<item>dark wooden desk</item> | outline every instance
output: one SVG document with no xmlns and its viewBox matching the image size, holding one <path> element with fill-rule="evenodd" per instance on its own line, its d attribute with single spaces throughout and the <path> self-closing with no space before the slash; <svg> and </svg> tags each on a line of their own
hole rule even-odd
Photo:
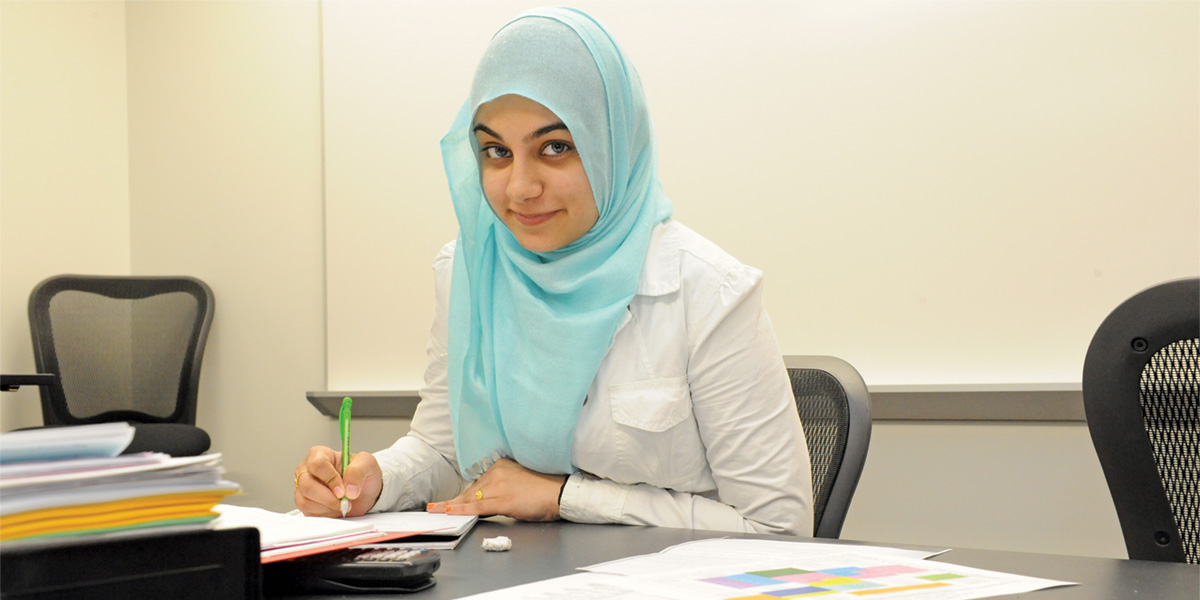
<svg viewBox="0 0 1200 600">
<path fill-rule="evenodd" d="M 454 551 L 442 551 L 442 565 L 436 576 L 437 584 L 428 590 L 413 594 L 371 597 L 419 600 L 449 599 L 575 573 L 575 568 L 633 555 L 652 553 L 682 542 L 730 535 L 722 532 L 662 528 L 590 525 L 561 522 L 538 524 L 488 520 L 479 522 Z M 1004 597 L 1054 600 L 1195 600 L 1200 597 L 1200 566 L 1181 564 L 978 550 L 952 550 L 932 560 L 1010 573 L 1077 582 L 1081 584 Z M 505 535 L 513 541 L 512 551 L 499 553 L 483 551 L 480 546 L 482 538 Z M 750 535 L 745 537 L 780 540 L 779 536 Z M 832 541 L 830 543 L 849 544 L 854 542 Z M 312 596 L 308 598 L 328 598 L 333 596 Z M 813 541 L 806 538 L 794 538 L 798 541 Z"/>
</svg>

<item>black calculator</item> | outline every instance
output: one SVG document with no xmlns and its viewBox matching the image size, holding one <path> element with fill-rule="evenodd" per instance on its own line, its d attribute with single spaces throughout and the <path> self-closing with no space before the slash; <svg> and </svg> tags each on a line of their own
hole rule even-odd
<svg viewBox="0 0 1200 600">
<path fill-rule="evenodd" d="M 419 591 L 431 587 L 435 582 L 433 575 L 440 565 L 440 557 L 435 551 L 422 549 L 363 547 L 341 550 L 265 564 L 263 568 L 264 592 L 270 596 L 321 593 L 402 593 Z"/>
</svg>

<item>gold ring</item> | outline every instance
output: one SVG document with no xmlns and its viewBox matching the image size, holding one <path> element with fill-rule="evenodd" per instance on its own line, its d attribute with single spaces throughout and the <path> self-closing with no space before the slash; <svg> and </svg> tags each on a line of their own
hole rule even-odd
<svg viewBox="0 0 1200 600">
<path fill-rule="evenodd" d="M 481 501 L 484 497 L 484 495 L 482 489 L 478 489 L 475 493 L 475 498 L 477 501 Z"/>
<path fill-rule="evenodd" d="M 299 483 L 299 479 L 303 474 L 307 472 L 308 471 L 301 471 L 295 475 L 294 482 L 294 487 L 298 487 Z"/>
</svg>

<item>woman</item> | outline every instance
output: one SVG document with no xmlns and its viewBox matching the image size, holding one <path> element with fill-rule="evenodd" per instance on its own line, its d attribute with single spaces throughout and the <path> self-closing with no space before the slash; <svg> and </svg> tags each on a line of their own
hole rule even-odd
<svg viewBox="0 0 1200 600">
<path fill-rule="evenodd" d="M 385 451 L 355 454 L 343 478 L 338 472 L 339 453 L 316 446 L 296 470 L 295 505 L 307 515 L 336 516 L 343 493 L 352 501 L 349 514 L 418 508 L 454 514 L 505 515 L 520 519 L 634 524 L 811 535 L 812 503 L 808 453 L 781 355 L 762 302 L 761 273 L 740 263 L 670 217 L 672 209 L 658 182 L 652 129 L 638 75 L 607 32 L 587 15 L 572 9 L 540 9 L 519 16 L 496 33 L 478 67 L 470 95 L 442 142 L 443 159 L 460 228 L 457 241 L 446 246 L 435 260 L 437 310 L 429 344 L 430 363 L 410 432 Z"/>
</svg>

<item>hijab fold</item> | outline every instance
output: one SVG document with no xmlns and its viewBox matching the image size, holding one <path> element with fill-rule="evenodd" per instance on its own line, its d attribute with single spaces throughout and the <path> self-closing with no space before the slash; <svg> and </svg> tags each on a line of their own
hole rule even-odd
<svg viewBox="0 0 1200 600">
<path fill-rule="evenodd" d="M 450 409 L 459 468 L 467 479 L 478 477 L 498 459 L 506 456 L 536 472 L 561 474 L 573 472 L 570 454 L 574 431 L 586 394 L 636 291 L 652 229 L 673 211 L 658 182 L 653 134 L 639 77 L 609 34 L 588 15 L 571 8 L 549 8 L 526 12 L 505 25 L 492 39 L 476 71 L 471 92 L 441 143 L 444 165 L 459 227 L 450 291 L 449 360 Z M 473 131 L 475 114 L 483 103 L 511 93 L 536 101 L 555 113 L 571 132 L 597 203 L 599 220 L 586 234 L 563 248 L 537 254 L 524 249 L 490 207 L 483 192 L 480 175 L 480 150 Z"/>
</svg>

